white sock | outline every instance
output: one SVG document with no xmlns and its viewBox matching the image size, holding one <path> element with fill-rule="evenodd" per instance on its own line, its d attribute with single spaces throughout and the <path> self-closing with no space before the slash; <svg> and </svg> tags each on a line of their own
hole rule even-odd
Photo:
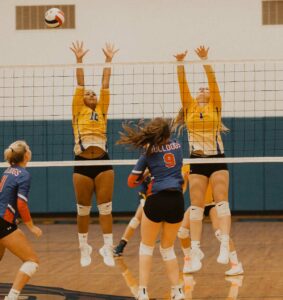
<svg viewBox="0 0 283 300">
<path fill-rule="evenodd" d="M 189 256 L 190 254 L 190 247 L 188 248 L 182 248 L 182 250 L 184 254 L 184 256 Z"/>
<path fill-rule="evenodd" d="M 78 233 L 79 243 L 80 247 L 82 247 L 86 245 L 87 245 L 88 235 L 88 233 Z"/>
<path fill-rule="evenodd" d="M 20 294 L 20 291 L 16 290 L 12 288 L 9 293 L 8 295 L 8 299 L 11 300 L 17 300 Z"/>
<path fill-rule="evenodd" d="M 232 253 L 231 251 L 229 255 L 230 263 L 233 265 L 238 265 L 239 263 L 236 251 L 234 250 Z"/>
<path fill-rule="evenodd" d="M 111 246 L 112 248 L 113 244 L 113 234 L 111 233 L 107 233 L 109 234 L 103 234 L 104 245 L 109 246 Z"/>
<path fill-rule="evenodd" d="M 223 244 L 229 243 L 229 240 L 230 238 L 228 234 L 222 234 L 221 239 L 221 243 L 225 243 Z"/>
<path fill-rule="evenodd" d="M 191 241 L 191 249 L 201 248 L 200 247 L 200 241 Z"/>
</svg>

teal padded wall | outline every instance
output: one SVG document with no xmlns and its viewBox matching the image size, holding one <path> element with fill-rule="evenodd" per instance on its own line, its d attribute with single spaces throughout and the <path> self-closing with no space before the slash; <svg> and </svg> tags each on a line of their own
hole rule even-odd
<svg viewBox="0 0 283 300">
<path fill-rule="evenodd" d="M 283 211 L 282 183 L 283 163 L 246 163 L 244 164 L 230 164 L 230 187 L 229 200 L 233 211 Z M 0 126 L 0 149 L 1 153 L 13 141 L 17 139 L 25 139 L 30 145 L 33 152 L 33 161 L 56 161 L 73 159 L 73 139 L 71 121 L 1 121 Z M 230 128 L 230 132 L 223 135 L 226 157 L 263 156 L 283 156 L 283 118 L 234 118 L 224 120 L 225 125 Z M 32 178 L 32 187 L 30 197 L 30 207 L 32 212 L 43 213 L 70 213 L 76 211 L 75 201 L 72 180 L 72 167 L 46 167 L 44 168 L 29 168 Z M 137 191 L 127 187 L 127 177 L 133 166 L 115 166 L 115 185 L 113 199 L 113 212 L 133 212 L 138 204 Z M 108 126 L 109 136 L 108 146 L 112 159 L 135 159 L 139 156 L 137 151 L 129 151 L 120 146 L 115 145 L 121 125 L 122 120 L 109 120 Z M 187 157 L 188 149 L 186 132 L 179 138 L 184 146 L 184 157 Z M 186 205 L 190 204 L 186 192 Z M 95 204 L 92 211 L 97 211 Z"/>
</svg>

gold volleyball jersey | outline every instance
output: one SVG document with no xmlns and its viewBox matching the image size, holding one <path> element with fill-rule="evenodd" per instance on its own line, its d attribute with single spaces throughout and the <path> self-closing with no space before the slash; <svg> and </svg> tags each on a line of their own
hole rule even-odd
<svg viewBox="0 0 283 300">
<path fill-rule="evenodd" d="M 212 192 L 212 188 L 210 183 L 209 181 L 205 195 L 205 206 L 206 206 L 214 204 L 213 196 Z M 186 190 L 189 179 L 190 169 L 190 165 L 188 164 L 186 164 L 182 166 L 182 170 L 181 171 L 184 179 L 184 183 L 185 187 L 184 188 L 184 193 Z"/>
<path fill-rule="evenodd" d="M 178 68 L 178 78 L 180 89 L 184 112 L 185 121 L 188 132 L 188 138 L 190 149 L 190 153 L 197 152 L 206 155 L 215 155 L 224 153 L 224 149 L 221 134 L 221 129 L 222 125 L 221 120 L 221 97 L 212 66 L 206 65 L 204 66 L 207 76 L 210 93 L 210 99 L 207 105 L 203 106 L 204 107 L 199 106 L 197 100 L 191 96 L 186 78 L 184 73 L 184 69 Z"/>
<path fill-rule="evenodd" d="M 74 151 L 77 156 L 90 146 L 95 146 L 100 148 L 106 151 L 106 145 L 107 139 L 106 135 L 107 127 L 107 115 L 110 99 L 110 94 L 109 89 L 100 89 L 100 95 L 99 100 L 94 111 L 90 108 L 85 105 L 83 100 L 84 96 L 84 87 L 78 86 L 73 97 L 72 112 L 73 118 L 72 123 L 75 142 Z"/>
</svg>

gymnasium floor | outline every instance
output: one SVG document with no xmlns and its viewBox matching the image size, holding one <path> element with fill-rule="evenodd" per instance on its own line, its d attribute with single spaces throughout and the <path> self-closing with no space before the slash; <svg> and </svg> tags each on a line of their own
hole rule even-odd
<svg viewBox="0 0 283 300">
<path fill-rule="evenodd" d="M 134 299 L 133 294 L 137 288 L 138 276 L 138 259 L 139 231 L 133 238 L 126 247 L 124 257 L 116 259 L 116 266 L 112 268 L 105 266 L 97 250 L 102 244 L 102 238 L 99 226 L 96 222 L 90 225 L 89 243 L 93 246 L 92 263 L 89 267 L 81 268 L 79 262 L 79 255 L 75 219 L 59 222 L 39 220 L 38 224 L 42 229 L 44 234 L 40 239 L 36 240 L 24 229 L 28 236 L 32 240 L 40 258 L 40 268 L 23 292 L 21 299 L 34 300 L 85 299 Z M 229 267 L 217 264 L 216 260 L 219 245 L 213 234 L 210 223 L 205 221 L 202 242 L 202 248 L 205 254 L 202 270 L 192 276 L 180 274 L 180 279 L 185 282 L 186 299 L 202 300 L 207 299 L 244 300 L 283 300 L 283 216 L 268 218 L 235 218 L 232 227 L 232 236 L 236 244 L 239 257 L 243 264 L 245 272 L 244 276 L 239 276 L 228 278 L 224 276 L 224 272 Z M 153 267 L 149 292 L 151 299 L 169 299 L 169 284 L 157 246 L 154 253 Z M 20 261 L 7 252 L 0 264 L 0 299 L 3 299 L 20 265 Z M 117 243 L 126 225 L 128 220 L 124 219 L 114 222 L 114 238 Z M 176 253 L 179 258 L 181 270 L 183 258 L 178 240 L 176 246 Z"/>
</svg>

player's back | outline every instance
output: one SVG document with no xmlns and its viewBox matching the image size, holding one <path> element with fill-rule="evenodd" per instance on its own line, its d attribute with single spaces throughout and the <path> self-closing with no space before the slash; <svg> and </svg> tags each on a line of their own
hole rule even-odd
<svg viewBox="0 0 283 300">
<path fill-rule="evenodd" d="M 9 215 L 8 219 L 11 221 L 17 216 L 17 201 L 19 190 L 19 186 L 21 186 L 21 190 L 29 190 L 29 180 L 30 176 L 28 172 L 23 168 L 17 166 L 13 167 L 10 167 L 5 170 L 2 175 L 0 187 L 0 217 L 7 219 L 7 215 Z M 24 197 L 26 196 L 21 196 Z"/>
<path fill-rule="evenodd" d="M 159 146 L 154 146 L 152 150 L 152 154 L 147 157 L 148 166 L 152 177 L 152 194 L 162 190 L 167 189 L 173 189 L 182 190 L 183 179 L 181 172 L 183 158 L 181 145 L 176 141 L 170 140 L 167 144 Z"/>
</svg>

